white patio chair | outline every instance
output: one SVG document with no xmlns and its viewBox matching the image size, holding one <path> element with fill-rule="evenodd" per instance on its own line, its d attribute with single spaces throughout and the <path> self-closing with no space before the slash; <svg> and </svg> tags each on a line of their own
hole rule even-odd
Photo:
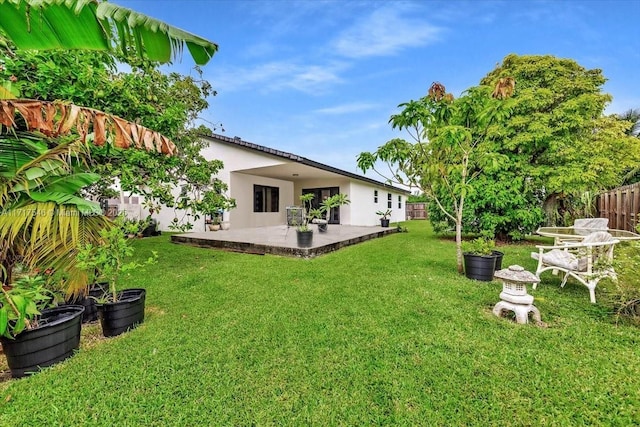
<svg viewBox="0 0 640 427">
<path fill-rule="evenodd" d="M 554 245 L 578 243 L 584 238 L 581 236 L 586 236 L 596 231 L 607 231 L 609 219 L 607 218 L 576 218 L 571 228 L 575 228 L 576 238 L 569 238 L 565 237 L 563 238 L 555 237 Z"/>
<path fill-rule="evenodd" d="M 614 245 L 620 242 L 615 239 L 607 231 L 598 231 L 590 234 L 579 243 L 567 243 L 551 246 L 537 245 L 538 252 L 531 252 L 531 258 L 538 260 L 538 264 L 535 275 L 539 278 L 542 273 L 549 270 L 562 272 L 564 276 L 560 287 L 564 287 L 569 277 L 573 277 L 589 289 L 591 303 L 596 303 L 595 289 L 599 281 L 606 276 L 617 281 L 616 273 L 612 265 Z M 538 285 L 534 284 L 533 289 Z"/>
</svg>

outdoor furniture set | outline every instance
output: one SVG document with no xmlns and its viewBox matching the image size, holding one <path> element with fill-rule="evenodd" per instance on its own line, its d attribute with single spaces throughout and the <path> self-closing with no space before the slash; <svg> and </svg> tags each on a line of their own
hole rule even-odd
<svg viewBox="0 0 640 427">
<path fill-rule="evenodd" d="M 577 219 L 572 227 L 542 227 L 537 230 L 537 234 L 549 237 L 554 237 L 554 245 L 537 245 L 538 252 L 531 252 L 531 257 L 539 262 L 535 274 L 539 278 L 542 273 L 550 270 L 555 274 L 562 273 L 563 277 L 560 287 L 564 287 L 569 277 L 573 277 L 588 288 L 591 302 L 596 303 L 595 288 L 601 279 L 607 277 L 617 281 L 616 273 L 612 265 L 614 246 L 621 241 L 640 240 L 640 235 L 628 231 L 609 229 L 607 218 L 594 218 L 592 219 Z M 538 283 L 532 285 L 535 290 Z"/>
</svg>

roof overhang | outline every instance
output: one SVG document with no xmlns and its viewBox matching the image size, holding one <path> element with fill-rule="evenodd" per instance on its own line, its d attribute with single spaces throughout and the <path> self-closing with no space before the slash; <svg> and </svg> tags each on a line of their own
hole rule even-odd
<svg viewBox="0 0 640 427">
<path fill-rule="evenodd" d="M 231 138 L 226 136 L 215 134 L 206 136 L 202 136 L 206 139 L 259 152 L 265 155 L 276 157 L 282 162 L 277 165 L 246 169 L 242 170 L 236 170 L 235 172 L 244 173 L 284 180 L 293 181 L 312 179 L 334 179 L 338 178 L 354 180 L 364 182 L 370 185 L 386 189 L 405 194 L 411 194 L 409 190 L 397 187 L 366 177 L 346 171 L 308 159 L 294 154 L 273 149 L 246 141 L 238 137 Z"/>
</svg>

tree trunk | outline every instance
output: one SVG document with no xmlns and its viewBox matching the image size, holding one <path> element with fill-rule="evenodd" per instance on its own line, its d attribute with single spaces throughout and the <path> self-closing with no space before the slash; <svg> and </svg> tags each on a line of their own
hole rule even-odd
<svg viewBox="0 0 640 427">
<path fill-rule="evenodd" d="M 458 214 L 456 220 L 456 250 L 457 268 L 459 273 L 462 274 L 464 273 L 463 265 L 462 242 L 462 219 L 461 214 Z"/>
</svg>

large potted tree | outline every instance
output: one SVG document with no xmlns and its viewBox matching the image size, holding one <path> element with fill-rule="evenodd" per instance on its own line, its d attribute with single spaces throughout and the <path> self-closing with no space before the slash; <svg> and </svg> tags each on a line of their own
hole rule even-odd
<svg viewBox="0 0 640 427">
<path fill-rule="evenodd" d="M 82 246 L 78 253 L 79 265 L 91 273 L 98 272 L 98 279 L 108 283 L 108 290 L 96 303 L 98 315 L 102 328 L 104 336 L 109 337 L 116 336 L 136 327 L 144 321 L 144 313 L 146 294 L 146 290 L 142 288 L 134 288 L 118 290 L 118 284 L 121 274 L 156 262 L 157 256 L 155 252 L 143 263 L 132 261 L 127 262 L 127 258 L 131 257 L 134 251 L 119 224 L 120 220 L 117 217 L 113 226 L 106 227 L 99 233 L 102 239 L 100 243 L 95 245 L 91 244 Z"/>
<path fill-rule="evenodd" d="M 437 205 L 442 214 L 455 224 L 456 256 L 458 273 L 463 273 L 462 233 L 466 199 L 469 192 L 469 183 L 477 179 L 483 172 L 498 169 L 502 157 L 490 149 L 499 135 L 500 122 L 510 116 L 513 103 L 510 98 L 515 88 L 515 79 L 508 77 L 498 79 L 494 88 L 484 85 L 470 88 L 460 97 L 456 99 L 438 81 L 432 84 L 427 95 L 418 100 L 400 104 L 403 109 L 400 113 L 392 116 L 390 120 L 392 127 L 408 131 L 415 142 L 394 138 L 378 148 L 375 152 L 363 152 L 358 157 L 358 166 L 364 173 L 371 169 L 383 176 L 388 182 L 417 188 Z M 391 177 L 377 170 L 378 162 L 386 163 L 389 168 Z M 447 205 L 446 200 L 451 200 L 451 206 Z"/>
<path fill-rule="evenodd" d="M 68 358 L 79 348 L 82 315 L 85 307 L 74 305 L 66 305 L 47 309 L 43 309 L 54 302 L 53 294 L 47 289 L 44 275 L 24 275 L 11 284 L 1 286 L 0 301 L 0 341 L 8 363 L 12 377 L 19 378 L 30 374 Z"/>
</svg>

